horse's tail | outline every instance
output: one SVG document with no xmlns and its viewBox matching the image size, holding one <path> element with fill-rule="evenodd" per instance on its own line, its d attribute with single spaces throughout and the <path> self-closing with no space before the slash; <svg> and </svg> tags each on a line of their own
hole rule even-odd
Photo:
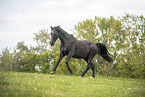
<svg viewBox="0 0 145 97">
<path fill-rule="evenodd" d="M 107 54 L 110 54 L 107 49 L 106 45 L 105 45 L 101 43 L 96 43 L 96 44 L 98 48 L 98 54 L 102 56 L 103 58 L 109 62 L 113 62 L 113 59 Z"/>
</svg>

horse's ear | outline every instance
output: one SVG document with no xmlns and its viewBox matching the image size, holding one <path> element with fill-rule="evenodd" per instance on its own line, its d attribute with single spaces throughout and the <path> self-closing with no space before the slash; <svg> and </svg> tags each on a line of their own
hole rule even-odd
<svg viewBox="0 0 145 97">
<path fill-rule="evenodd" d="M 52 25 L 51 27 L 50 27 L 52 31 L 53 29 Z"/>
<path fill-rule="evenodd" d="M 56 26 L 59 28 L 60 28 L 60 25 Z"/>
</svg>

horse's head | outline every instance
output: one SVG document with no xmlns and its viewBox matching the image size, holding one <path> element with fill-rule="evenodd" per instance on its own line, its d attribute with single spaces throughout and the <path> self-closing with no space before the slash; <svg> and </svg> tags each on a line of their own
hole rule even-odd
<svg viewBox="0 0 145 97">
<path fill-rule="evenodd" d="M 59 34 L 57 30 L 57 27 L 52 27 L 51 25 L 51 35 L 50 33 L 51 37 L 50 45 L 53 46 L 54 46 L 55 43 L 58 38 Z"/>
</svg>

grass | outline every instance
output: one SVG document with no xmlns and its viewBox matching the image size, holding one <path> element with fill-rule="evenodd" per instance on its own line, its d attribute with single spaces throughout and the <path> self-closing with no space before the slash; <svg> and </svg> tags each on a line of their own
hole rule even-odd
<svg viewBox="0 0 145 97">
<path fill-rule="evenodd" d="M 30 73 L 12 72 L 8 72 L 0 71 L 0 97 L 97 97 L 114 97 L 112 96 L 119 97 L 145 97 L 145 80 L 143 79 L 137 79 L 121 78 L 107 77 L 97 76 L 96 78 L 92 79 L 88 77 L 80 78 L 78 76 L 62 75 L 39 74 L 35 73 Z"/>
</svg>

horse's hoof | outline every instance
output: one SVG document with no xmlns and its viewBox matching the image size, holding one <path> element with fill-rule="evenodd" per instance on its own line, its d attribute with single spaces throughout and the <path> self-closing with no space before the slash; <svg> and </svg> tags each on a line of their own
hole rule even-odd
<svg viewBox="0 0 145 97">
<path fill-rule="evenodd" d="M 73 70 L 69 69 L 68 69 L 71 74 L 73 74 Z"/>
<path fill-rule="evenodd" d="M 71 70 L 70 73 L 73 74 L 73 70 Z"/>
<path fill-rule="evenodd" d="M 96 78 L 92 76 L 91 76 L 90 78 Z"/>
<path fill-rule="evenodd" d="M 50 74 L 54 74 L 55 72 L 56 71 L 52 71 L 51 73 L 50 71 Z"/>
</svg>

